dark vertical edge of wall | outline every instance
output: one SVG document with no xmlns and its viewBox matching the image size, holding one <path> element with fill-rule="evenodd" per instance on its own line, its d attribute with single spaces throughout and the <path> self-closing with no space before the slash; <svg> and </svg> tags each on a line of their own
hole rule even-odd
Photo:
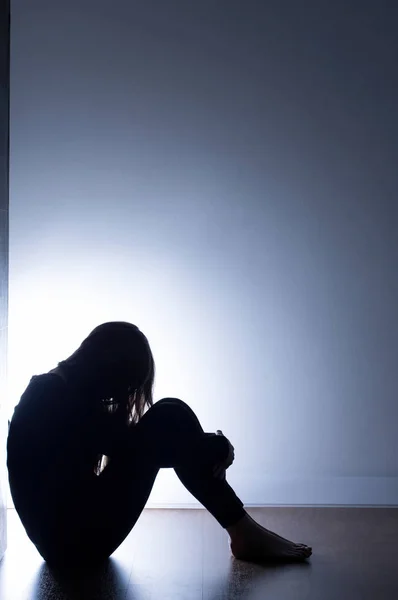
<svg viewBox="0 0 398 600">
<path fill-rule="evenodd" d="M 10 0 L 0 0 L 0 88 L 1 92 L 0 103 L 0 560 L 6 550 L 7 542 L 6 493 L 6 450 L 7 422 L 7 404 L 6 400 L 7 384 L 7 358 L 8 336 L 8 289 L 9 267 L 9 150 L 10 80 Z"/>
</svg>

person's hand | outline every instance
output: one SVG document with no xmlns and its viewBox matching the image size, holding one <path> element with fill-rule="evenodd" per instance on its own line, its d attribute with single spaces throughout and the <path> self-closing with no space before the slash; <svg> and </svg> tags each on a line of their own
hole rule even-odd
<svg viewBox="0 0 398 600">
<path fill-rule="evenodd" d="M 226 470 L 233 463 L 235 456 L 234 452 L 234 448 L 230 442 L 226 437 L 229 447 L 229 452 L 227 458 L 223 462 L 216 464 L 213 468 L 213 474 L 216 478 L 223 479 L 225 478 Z M 223 433 L 219 430 L 215 433 L 218 435 L 223 435 Z"/>
</svg>

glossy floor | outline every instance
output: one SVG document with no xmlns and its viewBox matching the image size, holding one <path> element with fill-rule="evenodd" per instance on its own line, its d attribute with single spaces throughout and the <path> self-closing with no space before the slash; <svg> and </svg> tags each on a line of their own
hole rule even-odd
<svg viewBox="0 0 398 600">
<path fill-rule="evenodd" d="M 79 580 L 61 579 L 49 570 L 25 535 L 14 510 L 9 511 L 9 546 L 5 557 L 0 564 L 0 600 L 172 600 L 234 600 L 240 598 L 250 600 L 393 600 L 398 598 L 398 508 L 263 508 L 249 510 L 250 514 L 261 523 L 287 537 L 313 546 L 314 554 L 308 564 L 283 566 L 262 567 L 235 560 L 230 554 L 227 535 L 205 510 L 145 510 L 130 536 L 114 555 L 105 569 L 96 574 L 88 574 Z"/>
</svg>

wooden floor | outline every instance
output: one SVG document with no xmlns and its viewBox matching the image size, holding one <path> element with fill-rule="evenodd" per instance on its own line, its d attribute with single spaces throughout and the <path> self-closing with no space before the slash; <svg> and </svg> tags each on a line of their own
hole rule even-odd
<svg viewBox="0 0 398 600">
<path fill-rule="evenodd" d="M 231 557 L 226 534 L 205 510 L 146 510 L 130 536 L 113 556 L 108 565 L 101 573 L 86 576 L 78 581 L 65 581 L 57 579 L 42 560 L 26 537 L 14 510 L 9 510 L 9 548 L 0 566 L 0 600 L 64 600 L 68 599 L 95 600 L 234 600 L 240 598 L 250 600 L 398 600 L 398 508 L 264 508 L 248 510 L 255 519 L 284 536 L 313 546 L 314 553 L 308 564 L 298 565 L 261 567 L 239 561 Z"/>
</svg>

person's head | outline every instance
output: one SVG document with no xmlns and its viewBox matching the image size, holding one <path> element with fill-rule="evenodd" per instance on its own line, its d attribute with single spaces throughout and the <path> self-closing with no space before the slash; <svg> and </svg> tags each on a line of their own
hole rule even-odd
<svg viewBox="0 0 398 600">
<path fill-rule="evenodd" d="M 139 420 L 143 414 L 146 407 L 152 406 L 154 400 L 152 395 L 155 373 L 155 367 L 152 353 L 147 339 L 137 326 L 127 322 L 107 322 L 96 327 L 85 339 L 77 350 L 67 359 L 58 364 L 73 374 L 74 378 L 84 383 L 84 389 L 90 391 L 90 395 L 113 405 L 129 419 L 135 421 Z"/>
</svg>

